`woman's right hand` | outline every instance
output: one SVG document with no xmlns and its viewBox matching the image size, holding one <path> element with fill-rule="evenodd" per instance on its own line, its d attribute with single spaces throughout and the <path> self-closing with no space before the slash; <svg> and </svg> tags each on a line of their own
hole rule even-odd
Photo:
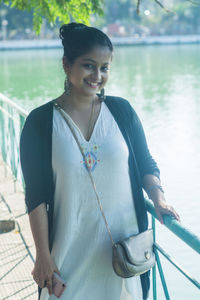
<svg viewBox="0 0 200 300">
<path fill-rule="evenodd" d="M 42 288 L 47 287 L 50 296 L 52 293 L 52 285 L 53 273 L 55 272 L 60 275 L 60 273 L 56 265 L 51 257 L 50 253 L 37 253 L 36 255 L 36 259 L 33 271 L 32 272 L 33 277 L 35 281 L 41 289 Z"/>
</svg>

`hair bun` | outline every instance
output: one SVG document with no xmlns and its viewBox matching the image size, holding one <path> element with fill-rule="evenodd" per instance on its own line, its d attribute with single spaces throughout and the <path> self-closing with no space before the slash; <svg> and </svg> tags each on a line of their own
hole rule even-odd
<svg viewBox="0 0 200 300">
<path fill-rule="evenodd" d="M 67 36 L 72 32 L 75 30 L 79 30 L 82 29 L 87 28 L 87 26 L 81 23 L 72 22 L 72 23 L 62 25 L 60 29 L 59 37 L 63 40 Z"/>
<path fill-rule="evenodd" d="M 59 32 L 59 36 L 61 39 L 64 50 L 64 55 L 67 59 L 68 63 L 73 64 L 76 59 L 80 56 L 85 54 L 92 50 L 95 46 L 108 47 L 111 53 L 112 51 L 113 53 L 113 48 L 112 43 L 108 37 L 108 36 L 98 29 L 93 27 L 88 26 L 81 23 L 72 22 L 72 23 L 62 25 Z"/>
</svg>

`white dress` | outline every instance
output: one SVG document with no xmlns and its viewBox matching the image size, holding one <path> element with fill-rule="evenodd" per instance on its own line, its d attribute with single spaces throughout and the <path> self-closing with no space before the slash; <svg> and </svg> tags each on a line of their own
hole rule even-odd
<svg viewBox="0 0 200 300">
<path fill-rule="evenodd" d="M 55 188 L 55 199 L 53 227 L 53 246 L 51 254 L 61 274 L 67 283 L 67 287 L 60 300 L 142 300 L 142 290 L 139 276 L 126 279 L 117 276 L 114 272 L 112 266 L 112 245 L 92 187 L 86 167 L 76 142 L 68 126 L 58 111 L 54 107 L 53 116 L 52 160 Z M 86 155 L 96 184 L 99 196 L 103 206 L 104 212 L 111 230 L 114 241 L 118 241 L 138 232 L 138 228 L 131 190 L 128 165 L 128 148 L 116 122 L 106 105 L 103 103 L 90 140 L 86 141 L 79 129 L 67 113 L 66 115 L 73 126 Z M 49 296 L 46 288 L 43 288 L 40 300 L 49 300 L 58 299 L 54 296 Z"/>
</svg>

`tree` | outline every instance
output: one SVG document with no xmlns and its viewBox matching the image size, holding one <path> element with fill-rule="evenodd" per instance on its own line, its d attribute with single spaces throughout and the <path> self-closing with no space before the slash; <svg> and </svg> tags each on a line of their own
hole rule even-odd
<svg viewBox="0 0 200 300">
<path fill-rule="evenodd" d="M 53 25 L 57 20 L 61 23 L 67 23 L 73 20 L 87 24 L 89 23 L 89 19 L 90 15 L 95 13 L 99 15 L 103 15 L 103 10 L 102 8 L 103 0 L 29 0 L 31 1 L 25 0 L 0 0 L 0 3 L 3 3 L 11 7 L 14 7 L 20 10 L 29 11 L 33 11 L 33 25 L 35 32 L 39 34 L 43 20 L 43 17 L 47 19 L 49 23 Z"/>
<path fill-rule="evenodd" d="M 14 7 L 20 10 L 33 11 L 33 27 L 35 32 L 39 34 L 43 20 L 45 17 L 49 23 L 53 25 L 58 21 L 60 23 L 67 23 L 73 20 L 77 22 L 89 23 L 90 15 L 95 14 L 99 15 L 99 16 L 103 15 L 103 6 L 104 2 L 109 5 L 111 1 L 105 0 L 0 0 L 0 4 L 3 3 L 9 6 Z M 120 8 L 124 8 L 120 10 L 127 13 L 131 3 L 136 6 L 137 14 L 139 16 L 140 6 L 142 2 L 143 4 L 143 0 L 114 0 L 111 5 L 115 5 L 114 10 L 112 10 L 113 15 L 115 11 L 119 11 Z M 167 12 L 171 12 L 167 8 L 167 3 L 171 4 L 172 0 L 153 0 L 155 3 Z M 200 5 L 200 0 L 184 0 L 185 2 L 189 2 L 194 5 Z M 149 4 L 151 0 L 146 0 Z M 172 1 L 176 3 L 176 0 Z M 137 18 L 137 16 L 134 17 Z"/>
</svg>

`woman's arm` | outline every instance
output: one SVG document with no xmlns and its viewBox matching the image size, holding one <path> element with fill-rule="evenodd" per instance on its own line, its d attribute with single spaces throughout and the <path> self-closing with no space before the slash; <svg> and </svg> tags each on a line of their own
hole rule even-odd
<svg viewBox="0 0 200 300">
<path fill-rule="evenodd" d="M 30 212 L 29 217 L 32 233 L 34 239 L 36 250 L 36 259 L 34 268 L 32 272 L 33 277 L 36 282 L 40 288 L 47 286 L 49 294 L 52 294 L 52 283 L 53 273 L 55 272 L 59 274 L 59 272 L 56 266 L 51 257 L 49 249 L 48 230 L 48 220 L 46 208 L 44 202 L 38 206 L 32 211 Z"/>
<path fill-rule="evenodd" d="M 176 220 L 180 222 L 180 217 L 177 212 L 176 212 L 172 206 L 167 205 L 164 194 L 161 187 L 161 183 L 158 177 L 151 174 L 146 174 L 148 175 L 144 175 L 142 181 L 143 187 L 147 194 L 149 198 L 153 201 L 156 213 L 161 224 L 163 224 L 163 219 L 162 215 L 166 214 L 169 215 L 173 216 Z"/>
<path fill-rule="evenodd" d="M 47 213 L 45 205 L 45 203 L 42 203 L 29 213 L 29 219 L 31 227 L 32 233 L 34 240 L 37 253 L 38 252 L 44 253 L 48 254 L 49 252 L 48 230 L 48 222 Z"/>
<path fill-rule="evenodd" d="M 49 221 L 46 209 L 47 201 L 50 209 L 53 198 L 51 198 L 53 193 L 52 188 L 53 184 L 51 174 L 51 131 L 50 131 L 52 119 L 52 110 L 51 106 L 44 105 L 35 109 L 28 115 L 23 128 L 20 139 L 20 157 L 22 170 L 25 183 L 25 199 L 31 227 L 36 249 L 36 259 L 33 271 L 32 272 L 33 277 L 41 289 L 42 287 L 47 286 L 49 293 L 52 294 L 52 280 L 53 272 L 59 272 L 51 257 L 49 249 L 48 226 Z"/>
<path fill-rule="evenodd" d="M 133 108 L 129 104 L 132 115 L 131 130 L 132 130 L 131 134 L 133 143 L 132 143 L 141 179 L 143 187 L 147 193 L 150 199 L 153 201 L 156 213 L 160 222 L 163 224 L 163 219 L 162 215 L 167 214 L 173 216 L 176 220 L 181 221 L 179 216 L 172 206 L 167 205 L 165 199 L 162 189 L 157 187 L 161 187 L 160 178 L 159 180 L 160 175 L 160 171 L 155 161 L 152 157 L 149 151 L 145 135 L 142 124 L 139 118 Z"/>
</svg>

